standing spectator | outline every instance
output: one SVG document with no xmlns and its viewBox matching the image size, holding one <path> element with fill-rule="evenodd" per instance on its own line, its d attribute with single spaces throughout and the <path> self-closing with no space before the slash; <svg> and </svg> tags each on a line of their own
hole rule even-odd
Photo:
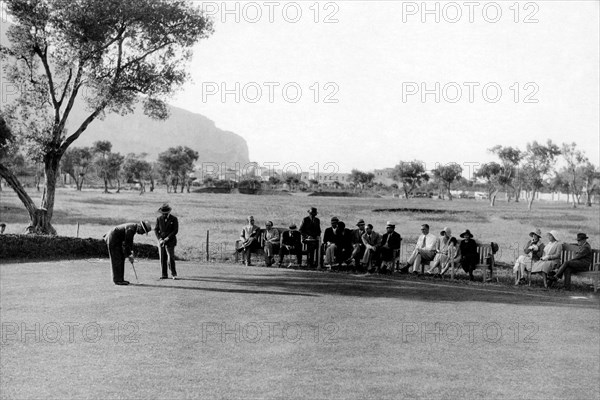
<svg viewBox="0 0 600 400">
<path fill-rule="evenodd" d="M 565 278 L 565 290 L 571 290 L 571 273 L 574 272 L 588 271 L 593 257 L 591 246 L 587 241 L 588 237 L 585 233 L 577 233 L 577 241 L 578 249 L 572 259 L 564 262 L 554 276 L 553 271 L 550 272 L 550 280 L 553 282 L 562 278 L 564 273 Z"/>
<path fill-rule="evenodd" d="M 402 239 L 399 233 L 395 232 L 395 224 L 387 220 L 386 227 L 386 233 L 382 237 L 382 242 L 380 250 L 380 256 L 382 264 L 380 268 L 380 272 L 390 272 L 390 273 L 394 271 L 394 252 L 400 249 Z"/>
<path fill-rule="evenodd" d="M 479 261 L 479 255 L 477 252 L 477 243 L 473 240 L 473 236 L 468 229 L 459 236 L 463 239 L 459 244 L 460 264 L 463 270 L 469 274 L 469 280 L 473 281 L 474 279 L 473 272 L 476 268 Z"/>
<path fill-rule="evenodd" d="M 244 228 L 243 226 L 240 236 L 240 247 L 236 250 L 243 253 L 244 261 L 245 266 L 251 266 L 251 253 L 260 247 L 259 238 L 260 232 L 260 228 L 255 225 L 255 221 L 253 216 L 249 216 L 247 219 L 248 223 Z"/>
<path fill-rule="evenodd" d="M 291 255 L 292 254 L 296 254 L 297 264 L 299 267 L 302 263 L 302 248 L 301 235 L 299 231 L 297 231 L 297 227 L 295 224 L 291 224 L 288 231 L 282 233 L 281 238 L 281 244 L 279 252 L 279 267 L 281 267 L 283 262 L 284 253 L 286 252 Z M 292 263 L 288 264 L 288 268 L 292 268 Z"/>
<path fill-rule="evenodd" d="M 446 227 L 440 232 L 440 236 L 437 241 L 435 250 L 436 254 L 433 260 L 430 264 L 430 269 L 425 273 L 432 274 L 436 268 L 439 268 L 441 272 L 449 257 L 448 248 L 450 244 L 451 235 L 452 231 L 449 227 Z"/>
<path fill-rule="evenodd" d="M 124 280 L 124 271 L 125 257 L 132 263 L 134 262 L 133 251 L 133 239 L 135 234 L 147 234 L 151 229 L 150 223 L 146 221 L 140 221 L 140 223 L 128 223 L 119 225 L 111 229 L 104 237 L 107 244 L 110 261 L 111 261 L 113 282 L 117 285 L 129 285 L 129 282 Z"/>
<path fill-rule="evenodd" d="M 304 218 L 300 226 L 299 230 L 302 235 L 302 240 L 304 244 L 306 244 L 308 253 L 307 258 L 307 266 L 310 268 L 316 268 L 316 261 L 315 253 L 318 251 L 319 241 L 321 233 L 320 221 L 316 216 L 318 213 L 316 207 L 311 207 L 308 211 L 309 215 Z"/>
<path fill-rule="evenodd" d="M 339 227 L 339 217 L 331 217 L 331 227 L 326 228 L 323 237 L 323 241 L 325 248 L 325 267 L 329 269 L 341 260 L 340 255 L 342 250 L 344 237 L 344 229 Z"/>
<path fill-rule="evenodd" d="M 171 214 L 171 207 L 165 203 L 158 210 L 161 214 L 157 219 L 155 229 L 156 238 L 158 239 L 159 253 L 162 273 L 160 279 L 168 279 L 167 265 L 171 272 L 173 280 L 177 279 L 177 275 L 175 261 L 175 254 L 174 250 L 177 243 L 178 223 L 178 218 Z"/>
<path fill-rule="evenodd" d="M 558 231 L 552 230 L 546 234 L 548 241 L 544 248 L 542 256 L 539 261 L 535 262 L 532 266 L 531 274 L 541 273 L 543 278 L 544 287 L 547 287 L 547 275 L 554 269 L 560 265 L 560 261 L 562 249 L 562 244 L 559 240 Z"/>
<path fill-rule="evenodd" d="M 3 234 L 4 233 L 6 228 L 6 224 L 4 223 L 0 223 L 0 234 Z"/>
<path fill-rule="evenodd" d="M 378 260 L 379 254 L 379 250 L 382 242 L 382 238 L 380 234 L 373 231 L 373 225 L 367 223 L 366 231 L 362 237 L 363 244 L 365 245 L 365 249 L 363 257 L 361 261 L 361 268 L 366 268 L 368 273 L 373 273 L 375 270 L 375 266 Z"/>
<path fill-rule="evenodd" d="M 517 285 L 523 281 L 524 281 L 524 272 L 531 269 L 532 263 L 539 261 L 543 254 L 544 244 L 540 241 L 542 234 L 539 228 L 529 234 L 530 238 L 524 248 L 524 254 L 519 256 L 516 261 L 513 270 L 515 274 L 515 285 Z"/>
<path fill-rule="evenodd" d="M 365 222 L 363 219 L 359 219 L 356 225 L 358 227 L 351 231 L 351 236 L 352 252 L 350 258 L 346 263 L 354 262 L 354 270 L 360 269 L 360 261 L 363 256 L 365 248 L 362 237 L 365 233 Z"/>
<path fill-rule="evenodd" d="M 421 234 L 418 238 L 415 248 L 407 262 L 407 264 L 402 268 L 402 272 L 406 272 L 412 264 L 414 274 L 418 274 L 421 270 L 421 267 L 423 262 L 427 263 L 433 260 L 435 256 L 435 250 L 437 243 L 437 237 L 429 232 L 429 225 L 424 223 L 421 227 Z"/>
<path fill-rule="evenodd" d="M 273 223 L 271 221 L 267 221 L 265 230 L 263 233 L 264 251 L 265 263 L 268 268 L 273 264 L 273 260 L 274 254 L 278 252 L 279 249 L 280 237 L 279 231 L 273 227 Z"/>
</svg>

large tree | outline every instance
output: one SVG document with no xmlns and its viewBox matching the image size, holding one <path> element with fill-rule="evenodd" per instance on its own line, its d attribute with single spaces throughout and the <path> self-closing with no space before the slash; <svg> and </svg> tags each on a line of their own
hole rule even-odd
<svg viewBox="0 0 600 400">
<path fill-rule="evenodd" d="M 482 165 L 476 172 L 473 177 L 479 178 L 483 178 L 486 180 L 488 188 L 488 197 L 490 201 L 490 206 L 494 207 L 496 198 L 499 191 L 501 187 L 505 184 L 504 176 L 504 167 L 496 162 L 491 162 Z"/>
<path fill-rule="evenodd" d="M 125 157 L 122 168 L 125 179 L 128 183 L 137 183 L 140 187 L 140 195 L 145 192 L 145 181 L 151 179 L 152 171 L 152 164 L 145 160 L 144 161 L 145 154 L 139 155 L 131 153 Z"/>
<path fill-rule="evenodd" d="M 76 147 L 72 147 L 64 153 L 60 163 L 63 173 L 65 173 L 72 177 L 76 185 L 76 190 L 81 191 L 85 177 L 91 165 L 92 165 L 93 157 L 91 149 L 87 147 L 80 148 Z"/>
<path fill-rule="evenodd" d="M 583 166 L 579 167 L 579 174 L 581 175 L 583 182 L 583 187 L 586 194 L 586 205 L 591 207 L 591 197 L 592 193 L 596 192 L 597 193 L 600 186 L 600 169 L 590 162 L 588 160 Z"/>
<path fill-rule="evenodd" d="M 71 144 L 76 141 L 93 121 L 109 111 L 124 114 L 132 112 L 136 103 L 142 101 L 145 115 L 163 120 L 169 116 L 165 98 L 187 80 L 186 62 L 191 56 L 191 48 L 199 39 L 208 37 L 212 32 L 212 23 L 197 6 L 183 0 L 4 0 L 12 24 L 7 33 L 10 47 L 0 47 L 1 55 L 8 61 L 7 80 L 20 88 L 19 94 L 6 110 L 5 117 L 14 134 L 43 160 L 45 172 L 45 190 L 39 209 L 31 200 L 10 170 L 0 163 L 0 172 L 18 194 L 30 215 L 32 226 L 40 233 L 55 233 L 51 223 L 55 199 L 55 190 L 60 160 Z M 75 102 L 85 102 L 90 114 L 70 134 L 66 134 L 65 128 Z"/>
<path fill-rule="evenodd" d="M 159 154 L 158 161 L 160 171 L 167 183 L 167 191 L 169 191 L 169 187 L 171 184 L 176 194 L 178 184 L 181 183 L 181 192 L 183 192 L 186 185 L 189 184 L 189 175 L 194 169 L 194 163 L 198 160 L 199 156 L 198 152 L 186 146 L 179 146 L 175 147 L 172 147 Z"/>
<path fill-rule="evenodd" d="M 360 171 L 361 170 L 352 169 L 349 179 L 352 182 L 357 186 L 360 186 L 362 190 L 366 185 L 367 187 L 371 186 L 375 176 L 373 173 Z"/>
<path fill-rule="evenodd" d="M 497 155 L 502 166 L 502 174 L 498 178 L 498 182 L 506 191 L 507 201 L 510 202 L 511 196 L 509 189 L 511 189 L 515 198 L 515 202 L 519 202 L 522 182 L 518 173 L 518 168 L 523 156 L 523 152 L 515 147 L 498 145 L 488 150 Z"/>
<path fill-rule="evenodd" d="M 436 180 L 447 190 L 449 200 L 452 201 L 451 187 L 452 183 L 460 179 L 462 172 L 462 167 L 455 163 L 451 163 L 447 165 L 441 165 L 432 171 Z"/>
<path fill-rule="evenodd" d="M 566 163 L 565 173 L 568 174 L 569 178 L 570 191 L 572 195 L 573 203 L 573 208 L 576 208 L 576 206 L 579 202 L 582 186 L 582 177 L 579 173 L 588 160 L 583 151 L 577 149 L 577 145 L 574 142 L 570 144 L 563 142 L 561 149 L 561 154 Z"/>
<path fill-rule="evenodd" d="M 402 161 L 396 166 L 391 174 L 391 178 L 401 183 L 405 193 L 405 197 L 409 199 L 409 195 L 413 192 L 416 187 L 420 186 L 423 182 L 427 182 L 429 180 L 429 176 L 426 172 L 423 162 L 414 160 L 408 162 Z"/>
<path fill-rule="evenodd" d="M 560 148 L 549 139 L 546 145 L 540 144 L 536 141 L 527 144 L 524 158 L 523 177 L 529 191 L 530 197 L 528 203 L 528 209 L 531 210 L 533 202 L 538 191 L 542 188 L 544 179 L 552 170 L 557 157 L 560 153 Z"/>
</svg>

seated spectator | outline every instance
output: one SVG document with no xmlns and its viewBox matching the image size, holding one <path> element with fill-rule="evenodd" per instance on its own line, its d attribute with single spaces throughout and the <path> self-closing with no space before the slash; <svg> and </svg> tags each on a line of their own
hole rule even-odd
<svg viewBox="0 0 600 400">
<path fill-rule="evenodd" d="M 324 263 L 326 268 L 331 269 L 333 265 L 339 264 L 341 260 L 340 255 L 343 246 L 344 234 L 344 228 L 339 228 L 339 218 L 333 217 L 331 220 L 331 227 L 326 228 L 323 237 L 323 241 L 325 248 L 325 259 Z"/>
<path fill-rule="evenodd" d="M 433 260 L 435 256 L 435 250 L 437 243 L 437 239 L 434 234 L 429 233 L 429 225 L 424 223 L 421 227 L 421 234 L 418 238 L 415 248 L 405 266 L 401 270 L 402 272 L 406 272 L 412 264 L 414 274 L 418 274 L 421 270 L 422 263 L 427 263 Z"/>
<path fill-rule="evenodd" d="M 450 237 L 448 244 L 448 256 L 445 262 L 441 262 L 441 267 L 440 278 L 446 273 L 449 268 L 460 261 L 460 259 L 458 256 L 458 240 L 454 237 Z"/>
<path fill-rule="evenodd" d="M 248 219 L 248 225 L 243 228 L 240 235 L 240 245 L 237 250 L 239 252 L 243 252 L 244 256 L 244 264 L 251 267 L 251 252 L 256 250 L 256 249 L 260 248 L 259 238 L 260 232 L 260 228 L 254 224 L 254 217 L 249 215 Z"/>
<path fill-rule="evenodd" d="M 379 251 L 382 241 L 381 235 L 373 231 L 373 227 L 371 224 L 367 224 L 365 233 L 363 234 L 362 239 L 365 248 L 363 257 L 361 261 L 361 269 L 367 269 L 369 274 L 375 272 L 375 266 L 379 256 Z"/>
<path fill-rule="evenodd" d="M 452 233 L 450 228 L 446 227 L 440 232 L 440 236 L 437 241 L 435 249 L 436 253 L 433 260 L 430 264 L 430 268 L 425 272 L 428 274 L 433 274 L 434 271 L 439 268 L 440 273 L 449 260 L 448 248 L 450 245 L 451 233 Z"/>
<path fill-rule="evenodd" d="M 537 229 L 529 234 L 531 238 L 527 243 L 523 249 L 524 253 L 517 258 L 513 270 L 515 274 L 515 286 L 524 281 L 524 272 L 530 270 L 533 262 L 539 261 L 543 254 L 544 245 L 541 241 L 541 229 Z"/>
<path fill-rule="evenodd" d="M 549 279 L 553 282 L 562 278 L 564 273 L 565 279 L 565 290 L 571 290 L 570 281 L 570 277 L 571 273 L 576 272 L 588 271 L 593 257 L 591 246 L 587 241 L 588 237 L 585 233 L 577 233 L 577 241 L 578 249 L 572 259 L 564 262 L 555 274 L 551 270 Z"/>
<path fill-rule="evenodd" d="M 352 234 L 351 230 L 347 229 L 345 224 L 343 221 L 339 221 L 338 228 L 342 234 L 342 238 L 339 246 L 338 247 L 339 255 L 337 258 L 339 261 L 337 268 L 341 270 L 343 262 L 347 262 L 347 261 L 351 256 L 353 250 L 352 243 Z"/>
<path fill-rule="evenodd" d="M 302 235 L 302 241 L 307 247 L 307 265 L 310 269 L 316 267 L 316 260 L 315 253 L 318 251 L 319 241 L 321 233 L 320 221 L 316 216 L 318 213 L 316 207 L 312 207 L 308 210 L 309 216 L 304 218 L 300 226 L 299 230 Z"/>
<path fill-rule="evenodd" d="M 394 253 L 400 249 L 402 239 L 400 234 L 395 231 L 395 224 L 387 220 L 386 227 L 386 233 L 382 237 L 380 252 L 380 258 L 381 264 L 379 268 L 379 273 L 390 273 L 394 271 Z"/>
<path fill-rule="evenodd" d="M 301 267 L 302 261 L 302 248 L 301 235 L 297 228 L 295 224 L 291 224 L 288 231 L 283 232 L 281 236 L 281 244 L 279 252 L 279 267 L 281 267 L 283 263 L 284 253 L 296 255 L 297 265 Z M 287 268 L 291 268 L 294 264 L 290 263 Z"/>
<path fill-rule="evenodd" d="M 351 236 L 352 252 L 350 258 L 346 261 L 349 266 L 353 261 L 353 269 L 355 270 L 360 269 L 360 261 L 363 256 L 365 247 L 361 237 L 365 234 L 365 222 L 363 219 L 359 219 L 356 225 L 358 227 L 351 231 Z"/>
<path fill-rule="evenodd" d="M 459 236 L 463 239 L 459 245 L 459 259 L 460 264 L 464 271 L 469 274 L 469 280 L 473 281 L 474 279 L 473 272 L 476 268 L 479 261 L 479 255 L 477 251 L 477 243 L 473 240 L 473 236 L 468 229 Z"/>
<path fill-rule="evenodd" d="M 264 248 L 263 246 L 266 267 L 270 267 L 274 261 L 273 258 L 275 253 L 279 251 L 280 236 L 279 231 L 273 227 L 273 223 L 270 221 L 268 221 L 265 226 L 266 228 L 263 232 L 263 236 Z"/>
<path fill-rule="evenodd" d="M 532 266 L 531 274 L 541 273 L 544 281 L 544 287 L 548 288 L 547 281 L 547 274 L 560 265 L 560 261 L 562 249 L 562 244 L 560 243 L 557 231 L 553 230 L 546 234 L 548 241 L 543 250 L 543 254 L 539 261 L 535 262 Z"/>
</svg>

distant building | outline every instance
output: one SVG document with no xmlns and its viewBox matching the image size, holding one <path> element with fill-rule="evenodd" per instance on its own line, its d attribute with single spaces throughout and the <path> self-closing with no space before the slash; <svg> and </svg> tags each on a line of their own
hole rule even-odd
<svg viewBox="0 0 600 400">
<path fill-rule="evenodd" d="M 377 169 L 372 172 L 375 176 L 373 182 L 375 183 L 382 184 L 388 186 L 392 185 L 394 183 L 398 183 L 391 178 L 391 174 L 394 170 L 394 168 L 386 168 L 382 169 Z"/>
</svg>

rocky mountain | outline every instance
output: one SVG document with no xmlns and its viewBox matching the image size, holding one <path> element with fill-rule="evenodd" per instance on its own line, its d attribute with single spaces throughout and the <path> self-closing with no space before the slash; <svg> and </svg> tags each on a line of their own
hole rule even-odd
<svg viewBox="0 0 600 400">
<path fill-rule="evenodd" d="M 149 118 L 143 114 L 142 107 L 138 106 L 133 114 L 122 116 L 115 114 L 107 114 L 103 120 L 95 120 L 73 145 L 79 147 L 88 146 L 99 140 L 109 140 L 113 145 L 113 151 L 124 154 L 131 153 L 148 153 L 151 158 L 155 159 L 159 153 L 170 147 L 179 146 L 187 146 L 199 152 L 200 156 L 199 163 L 207 162 L 232 164 L 237 163 L 245 164 L 249 162 L 249 154 L 246 141 L 240 136 L 232 132 L 222 130 L 216 127 L 215 123 L 205 116 L 175 107 L 170 107 L 170 118 L 164 121 L 157 121 Z M 68 132 L 73 132 L 85 118 L 88 113 L 85 109 L 83 103 L 79 102 L 73 110 L 67 125 Z M 2 89 L 2 102 L 10 101 L 8 83 L 2 71 L 0 85 Z M 0 25 L 0 44 L 8 45 L 6 34 L 9 24 L 3 21 Z"/>
</svg>

